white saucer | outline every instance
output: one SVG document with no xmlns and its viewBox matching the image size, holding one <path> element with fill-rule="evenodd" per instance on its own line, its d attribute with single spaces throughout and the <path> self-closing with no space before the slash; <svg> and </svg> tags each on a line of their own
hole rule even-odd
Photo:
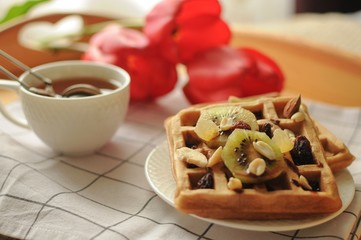
<svg viewBox="0 0 361 240">
<path fill-rule="evenodd" d="M 342 206 L 340 210 L 334 213 L 325 215 L 317 216 L 299 220 L 268 220 L 264 221 L 246 220 L 221 220 L 217 219 L 203 218 L 194 215 L 193 216 L 208 222 L 224 226 L 240 229 L 259 231 L 288 231 L 306 228 L 318 225 L 326 222 L 334 218 L 343 212 L 349 205 L 354 197 L 355 187 L 353 179 L 351 175 L 346 169 L 336 174 L 336 178 L 340 196 L 342 201 Z M 149 155 L 146 161 L 145 168 L 146 177 L 153 190 L 166 202 L 172 206 L 174 206 L 173 197 L 176 186 L 175 183 L 170 165 L 168 149 L 167 143 L 165 142 L 154 149 Z"/>
</svg>

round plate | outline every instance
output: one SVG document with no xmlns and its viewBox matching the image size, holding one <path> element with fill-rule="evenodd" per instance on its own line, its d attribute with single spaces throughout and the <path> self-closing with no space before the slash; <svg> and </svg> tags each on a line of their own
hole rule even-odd
<svg viewBox="0 0 361 240">
<path fill-rule="evenodd" d="M 317 216 L 304 219 L 292 220 L 261 220 L 263 221 L 249 220 L 218 219 L 202 218 L 194 215 L 193 216 L 203 220 L 220 225 L 234 228 L 258 231 L 288 231 L 306 228 L 318 225 L 326 222 L 336 217 L 346 209 L 353 199 L 355 191 L 355 187 L 353 179 L 351 175 L 346 169 L 336 174 L 336 179 L 340 195 L 342 202 L 342 206 L 340 210 L 334 213 Z M 175 181 L 173 177 L 169 159 L 169 155 L 167 142 L 165 142 L 153 149 L 146 160 L 145 169 L 146 176 L 149 183 L 154 190 L 159 196 L 159 197 L 172 206 L 174 206 L 173 198 L 176 187 Z"/>
</svg>

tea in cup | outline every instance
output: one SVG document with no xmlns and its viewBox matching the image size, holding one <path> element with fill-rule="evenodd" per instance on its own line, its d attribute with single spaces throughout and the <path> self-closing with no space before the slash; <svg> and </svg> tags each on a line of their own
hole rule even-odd
<svg viewBox="0 0 361 240">
<path fill-rule="evenodd" d="M 28 71 L 22 74 L 19 79 L 23 84 L 9 80 L 0 80 L 0 88 L 9 88 L 18 90 L 20 97 L 20 101 L 25 118 L 23 122 L 12 115 L 0 103 L 0 109 L 4 116 L 17 125 L 30 128 L 42 141 L 56 151 L 65 155 L 76 156 L 87 155 L 92 153 L 100 148 L 110 140 L 124 119 L 128 109 L 130 92 L 129 91 L 130 79 L 129 75 L 125 70 L 113 65 L 100 63 L 76 60 L 72 61 L 64 61 L 49 63 L 31 69 L 32 71 L 48 78 L 52 80 L 52 86 L 58 96 L 53 97 L 45 96 L 35 93 L 24 87 L 25 86 L 36 88 L 41 88 L 42 82 L 35 76 Z M 100 94 L 87 96 L 82 95 L 78 96 L 76 94 L 69 97 L 62 97 L 60 93 L 70 86 L 76 84 L 86 84 L 91 85 L 100 90 Z"/>
</svg>

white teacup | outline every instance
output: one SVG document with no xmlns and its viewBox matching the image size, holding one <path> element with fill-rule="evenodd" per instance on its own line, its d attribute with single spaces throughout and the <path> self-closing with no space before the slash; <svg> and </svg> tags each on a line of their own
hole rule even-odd
<svg viewBox="0 0 361 240">
<path fill-rule="evenodd" d="M 44 96 L 31 92 L 23 87 L 18 82 L 6 80 L 0 80 L 0 88 L 9 88 L 18 90 L 23 111 L 26 119 L 22 121 L 11 115 L 1 103 L 0 106 L 0 112 L 11 121 L 19 126 L 31 128 L 38 137 L 46 144 L 56 151 L 65 155 L 78 156 L 90 154 L 97 150 L 107 143 L 112 137 L 121 123 L 122 123 L 128 110 L 130 77 L 126 71 L 113 65 L 76 60 L 74 61 L 64 61 L 49 63 L 34 68 L 31 70 L 47 77 L 52 80 L 54 84 L 60 79 L 82 77 L 99 78 L 103 81 L 112 81 L 116 88 L 101 94 L 92 96 L 75 98 L 65 98 Z M 39 80 L 29 72 L 25 72 L 18 78 L 24 83 L 30 86 L 37 86 Z"/>
</svg>

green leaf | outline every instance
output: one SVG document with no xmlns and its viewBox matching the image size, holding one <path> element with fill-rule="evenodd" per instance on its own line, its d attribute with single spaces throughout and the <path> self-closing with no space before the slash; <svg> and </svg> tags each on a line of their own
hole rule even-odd
<svg viewBox="0 0 361 240">
<path fill-rule="evenodd" d="M 51 0 L 29 0 L 25 2 L 20 4 L 16 4 L 11 7 L 5 15 L 0 21 L 0 24 L 4 23 L 17 17 L 21 16 L 25 14 L 35 6 L 42 3 L 50 1 Z"/>
</svg>

